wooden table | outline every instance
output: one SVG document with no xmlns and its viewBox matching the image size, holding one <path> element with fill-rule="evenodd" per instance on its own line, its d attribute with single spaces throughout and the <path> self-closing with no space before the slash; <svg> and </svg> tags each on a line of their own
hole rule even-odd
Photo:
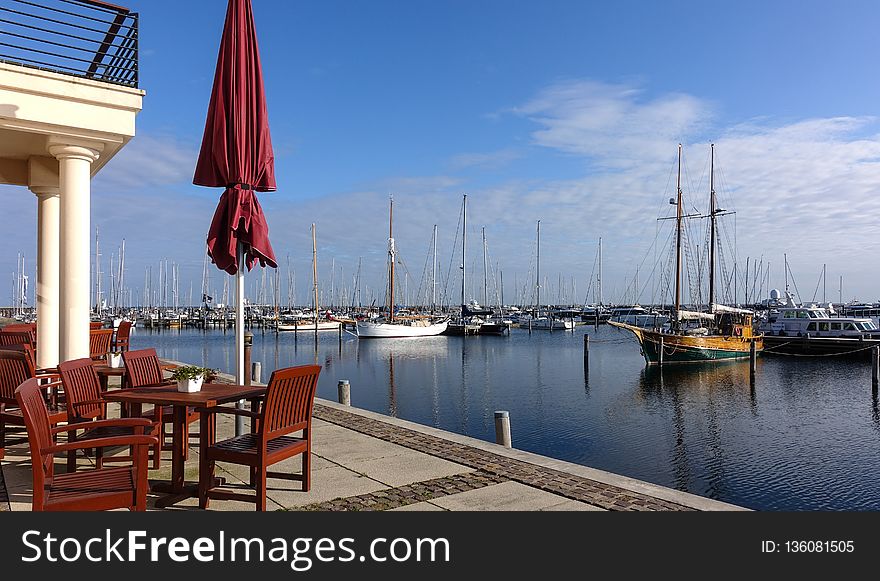
<svg viewBox="0 0 880 581">
<path fill-rule="evenodd" d="M 155 505 L 160 508 L 172 505 L 186 498 L 198 496 L 198 483 L 186 483 L 184 476 L 184 468 L 186 448 L 188 444 L 183 437 L 188 407 L 212 407 L 225 403 L 246 399 L 251 400 L 252 406 L 265 395 L 266 387 L 213 383 L 205 383 L 199 392 L 191 393 L 178 392 L 176 385 L 164 386 L 143 387 L 111 391 L 104 394 L 104 399 L 121 403 L 130 407 L 132 417 L 139 417 L 142 413 L 141 404 L 151 404 L 155 406 L 173 406 L 172 478 L 169 483 L 157 483 L 150 490 L 169 493 L 158 500 Z M 199 437 L 207 442 L 211 441 L 213 434 L 201 429 Z"/>
<path fill-rule="evenodd" d="M 108 381 L 109 377 L 122 377 L 124 382 L 125 371 L 126 371 L 124 366 L 116 367 L 118 368 L 111 367 L 103 361 L 93 361 L 93 367 L 99 377 L 102 392 L 106 392 L 108 389 Z"/>
</svg>

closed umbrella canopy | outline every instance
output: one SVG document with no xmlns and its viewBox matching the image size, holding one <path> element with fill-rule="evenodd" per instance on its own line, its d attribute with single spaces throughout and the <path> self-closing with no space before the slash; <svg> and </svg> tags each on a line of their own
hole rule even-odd
<svg viewBox="0 0 880 581">
<path fill-rule="evenodd" d="M 268 236 L 268 226 L 255 192 L 275 191 L 274 162 L 257 40 L 250 0 L 229 0 L 202 143 L 193 181 L 197 185 L 226 188 L 216 208 L 207 239 L 209 255 L 217 266 L 230 274 L 236 274 L 239 268 L 237 253 L 241 243 L 249 271 L 258 260 L 262 266 L 278 267 Z"/>
</svg>

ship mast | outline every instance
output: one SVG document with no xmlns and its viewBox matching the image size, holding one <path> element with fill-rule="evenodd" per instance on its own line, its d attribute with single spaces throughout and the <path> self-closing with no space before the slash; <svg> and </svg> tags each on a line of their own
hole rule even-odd
<svg viewBox="0 0 880 581">
<path fill-rule="evenodd" d="M 467 222 L 467 194 L 463 194 L 463 201 L 462 242 L 462 276 L 461 299 L 461 315 L 462 323 L 463 325 L 465 315 L 466 287 L 466 244 Z"/>
<path fill-rule="evenodd" d="M 710 312 L 713 308 L 713 304 L 715 301 L 715 261 L 716 239 L 716 203 L 714 181 L 714 144 L 711 144 L 710 179 L 710 238 L 709 261 L 709 306 Z"/>
<path fill-rule="evenodd" d="M 313 254 L 313 283 L 314 305 L 314 313 L 315 331 L 317 336 L 318 322 L 318 292 L 317 269 L 316 237 L 315 222 L 312 226 Z"/>
<path fill-rule="evenodd" d="M 540 219 L 537 222 L 536 249 L 536 305 L 537 313 L 540 313 L 540 291 L 541 287 L 540 282 Z"/>
<path fill-rule="evenodd" d="M 395 266 L 395 252 L 392 225 L 393 217 L 393 197 L 390 198 L 389 223 L 389 258 L 390 262 L 389 281 L 389 314 L 388 321 L 393 323 L 394 313 L 394 288 Z"/>
<path fill-rule="evenodd" d="M 681 273 L 682 251 L 682 237 L 681 233 L 682 215 L 681 165 L 681 159 L 682 147 L 679 143 L 678 150 L 677 192 L 676 205 L 676 264 L 675 287 L 675 312 L 677 320 L 681 305 Z"/>
</svg>

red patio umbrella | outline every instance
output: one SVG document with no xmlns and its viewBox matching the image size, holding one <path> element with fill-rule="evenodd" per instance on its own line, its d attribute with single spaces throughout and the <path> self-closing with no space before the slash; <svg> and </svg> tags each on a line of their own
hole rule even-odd
<svg viewBox="0 0 880 581">
<path fill-rule="evenodd" d="M 208 254 L 217 266 L 237 278 L 236 315 L 237 380 L 244 383 L 243 354 L 244 349 L 243 332 L 243 270 L 246 263 L 249 271 L 258 260 L 262 266 L 277 267 L 275 256 L 268 238 L 268 226 L 255 192 L 275 191 L 274 162 L 257 40 L 250 0 L 229 0 L 202 143 L 193 181 L 197 185 L 225 188 L 215 212 L 207 238 Z"/>
</svg>

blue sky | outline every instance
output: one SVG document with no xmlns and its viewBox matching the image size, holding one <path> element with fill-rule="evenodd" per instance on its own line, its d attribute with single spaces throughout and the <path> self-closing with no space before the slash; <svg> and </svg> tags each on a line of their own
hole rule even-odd
<svg viewBox="0 0 880 581">
<path fill-rule="evenodd" d="M 655 263 L 666 264 L 657 218 L 668 213 L 677 144 L 685 144 L 685 196 L 698 208 L 706 206 L 708 143 L 715 142 L 718 190 L 726 209 L 735 210 L 736 246 L 741 269 L 747 257 L 771 262 L 771 286 L 782 288 L 784 253 L 803 300 L 812 299 L 823 264 L 827 264 L 829 298 L 837 299 L 838 277 L 843 276 L 843 299 L 880 300 L 880 277 L 874 267 L 880 209 L 880 78 L 873 73 L 879 5 L 869 1 L 690 2 L 484 1 L 301 1 L 253 0 L 275 153 L 278 192 L 261 196 L 281 269 L 282 301 L 286 301 L 287 255 L 295 269 L 299 303 L 308 297 L 311 250 L 309 224 L 317 223 L 320 284 L 328 290 L 334 261 L 336 286 L 349 281 L 363 257 L 363 285 L 375 296 L 383 284 L 388 195 L 394 193 L 396 242 L 409 271 L 411 294 L 419 286 L 434 224 L 438 224 L 441 272 L 449 271 L 462 194 L 469 194 L 468 272 L 482 300 L 482 256 L 478 229 L 485 227 L 492 267 L 503 271 L 507 302 L 532 289 L 536 220 L 542 220 L 541 272 L 547 279 L 543 297 L 583 302 L 595 262 L 597 238 L 603 237 L 604 300 L 650 302 L 661 282 L 649 277 Z M 111 251 L 126 239 L 126 278 L 139 295 L 146 267 L 167 258 L 181 264 L 181 298 L 187 298 L 190 279 L 199 295 L 205 235 L 220 191 L 190 185 L 211 87 L 226 1 L 127 1 L 141 16 L 141 87 L 147 92 L 134 139 L 93 181 L 93 223 L 100 227 L 105 271 Z M 36 201 L 23 190 L 1 187 L 11 223 L 0 261 L 0 272 L 14 272 L 17 252 L 24 252 L 33 269 Z M 447 282 L 449 295 L 458 296 L 458 279 Z M 211 286 L 219 288 L 222 275 L 214 268 Z M 249 292 L 260 276 L 248 275 Z"/>
</svg>

